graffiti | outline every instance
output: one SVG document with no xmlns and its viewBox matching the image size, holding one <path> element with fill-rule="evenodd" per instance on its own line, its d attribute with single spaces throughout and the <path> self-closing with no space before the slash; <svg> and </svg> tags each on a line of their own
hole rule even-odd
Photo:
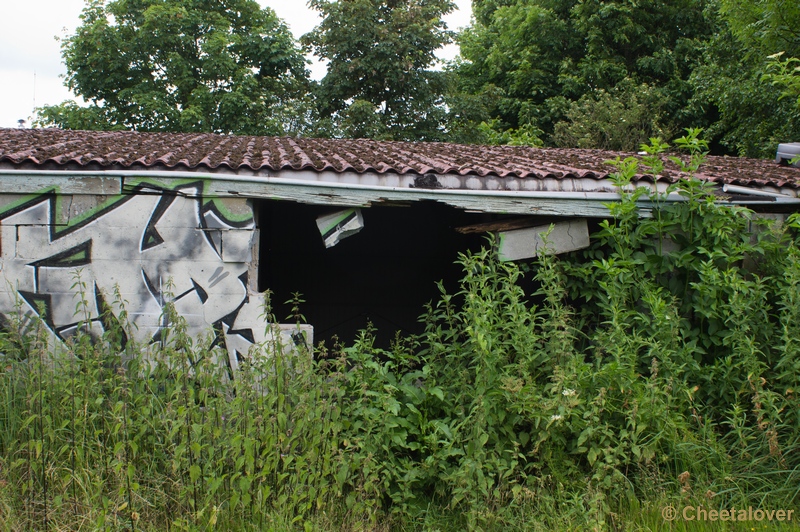
<svg viewBox="0 0 800 532">
<path fill-rule="evenodd" d="M 120 310 L 111 296 L 116 292 L 125 305 L 136 339 L 142 341 L 158 341 L 165 325 L 164 306 L 170 302 L 186 322 L 188 333 L 195 337 L 213 328 L 217 335 L 215 342 L 227 348 L 233 366 L 251 345 L 265 340 L 266 325 L 262 316 L 263 298 L 248 292 L 248 264 L 252 260 L 251 241 L 255 233 L 253 219 L 229 221 L 212 202 L 203 203 L 201 182 L 182 184 L 170 190 L 144 183 L 75 223 L 66 226 L 58 222 L 59 196 L 51 191 L 9 208 L 0 215 L 1 269 L 5 288 L 0 288 L 0 312 L 7 314 L 19 308 L 29 316 L 38 315 L 57 338 L 64 339 L 75 333 L 79 323 L 89 323 L 90 332 L 100 335 L 106 327 L 103 316 Z M 88 304 L 76 309 L 76 279 L 83 285 Z"/>
</svg>

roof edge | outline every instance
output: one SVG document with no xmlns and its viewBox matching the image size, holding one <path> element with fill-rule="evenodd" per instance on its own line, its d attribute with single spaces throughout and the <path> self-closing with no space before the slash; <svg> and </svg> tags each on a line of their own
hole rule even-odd
<svg viewBox="0 0 800 532">
<path fill-rule="evenodd" d="M 381 193 L 399 193 L 412 196 L 431 196 L 464 195 L 526 199 L 553 199 L 603 201 L 613 201 L 620 198 L 619 190 L 611 179 L 544 179 L 532 180 L 514 177 L 478 178 L 474 176 L 455 176 L 451 174 L 428 174 L 424 176 L 349 172 L 286 171 L 263 175 L 242 175 L 238 172 L 201 172 L 159 171 L 150 169 L 134 170 L 103 170 L 97 171 L 21 169 L 0 169 L 0 176 L 47 176 L 66 179 L 85 177 L 127 178 L 197 179 L 247 185 L 248 193 L 269 198 L 270 189 L 275 186 L 309 189 L 320 188 Z M 740 197 L 735 203 L 788 202 L 800 202 L 797 189 L 770 186 L 748 187 L 727 185 L 718 187 L 720 193 L 728 193 Z M 659 193 L 667 193 L 667 183 L 641 180 L 626 190 L 644 187 Z M 684 198 L 678 194 L 669 194 L 668 199 L 681 202 Z M 222 195 L 239 195 L 236 190 L 228 190 Z M 264 188 L 260 195 L 259 188 Z"/>
</svg>

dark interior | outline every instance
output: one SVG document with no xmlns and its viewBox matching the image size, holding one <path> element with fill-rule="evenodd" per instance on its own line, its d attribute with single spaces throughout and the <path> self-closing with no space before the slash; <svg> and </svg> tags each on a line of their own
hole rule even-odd
<svg viewBox="0 0 800 532">
<path fill-rule="evenodd" d="M 342 208 L 266 200 L 258 205 L 258 222 L 261 233 L 259 273 L 259 290 L 271 289 L 274 314 L 280 322 L 292 322 L 290 298 L 297 291 L 304 301 L 300 309 L 307 323 L 314 325 L 314 342 L 324 341 L 331 348 L 333 336 L 348 344 L 371 322 L 377 330 L 376 345 L 387 348 L 397 332 L 418 333 L 424 329 L 418 318 L 424 311 L 424 304 L 438 298 L 437 281 L 442 280 L 449 291 L 456 291 L 461 276 L 460 267 L 455 262 L 459 252 L 478 249 L 487 243 L 482 234 L 465 235 L 455 231 L 455 227 L 489 221 L 497 216 L 479 213 L 468 213 L 437 202 L 416 202 L 407 206 L 384 206 L 363 208 L 364 228 L 358 233 L 342 240 L 334 247 L 326 249 L 316 224 L 316 217 Z"/>
</svg>

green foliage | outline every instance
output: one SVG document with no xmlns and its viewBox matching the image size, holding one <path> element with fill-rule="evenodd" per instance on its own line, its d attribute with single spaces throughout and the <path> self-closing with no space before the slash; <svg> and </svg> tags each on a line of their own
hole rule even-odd
<svg viewBox="0 0 800 532">
<path fill-rule="evenodd" d="M 543 132 L 530 124 L 525 124 L 517 129 L 512 129 L 500 130 L 499 125 L 499 120 L 494 119 L 482 122 L 477 127 L 478 131 L 483 135 L 482 143 L 490 145 L 502 145 L 543 147 L 543 142 L 541 139 Z"/>
<path fill-rule="evenodd" d="M 703 126 L 715 152 L 771 158 L 777 144 L 800 137 L 800 94 L 795 60 L 800 56 L 800 8 L 783 0 L 744 2 L 737 0 L 474 0 L 474 23 L 456 37 L 462 54 L 443 71 L 435 71 L 435 51 L 455 38 L 441 18 L 455 8 L 451 0 L 346 1 L 312 0 L 309 5 L 323 16 L 322 24 L 301 39 L 304 49 L 328 63 L 328 73 L 320 83 L 310 83 L 300 48 L 276 14 L 251 0 L 90 0 L 83 11 L 81 27 L 61 45 L 70 89 L 89 103 L 87 107 L 70 102 L 39 108 L 35 125 L 79 129 L 215 132 L 219 133 L 442 141 L 487 144 L 548 145 L 631 150 L 651 136 L 667 137 L 691 124 Z"/>
<path fill-rule="evenodd" d="M 47 127 L 53 125 L 63 129 L 100 131 L 111 130 L 124 130 L 125 126 L 121 124 L 115 124 L 109 123 L 104 109 L 97 106 L 80 106 L 74 101 L 69 100 L 58 104 L 37 108 L 37 116 L 34 123 L 34 127 Z"/>
<path fill-rule="evenodd" d="M 674 1 L 650 0 L 643 2 L 614 1 L 610 2 L 594 0 L 576 3 L 571 12 L 575 27 L 587 38 L 585 53 L 576 63 L 578 70 L 578 80 L 586 81 L 596 88 L 612 87 L 629 75 L 641 82 L 659 85 L 681 78 L 686 74 L 685 68 L 690 64 L 691 54 L 687 57 L 683 55 L 692 45 L 692 39 L 706 37 L 710 31 L 703 18 L 703 11 L 708 2 L 700 0 L 682 0 Z"/>
<path fill-rule="evenodd" d="M 737 0 L 625 1 L 482 0 L 474 2 L 475 23 L 458 37 L 462 58 L 452 66 L 455 77 L 448 100 L 471 103 L 471 117 L 456 104 L 457 118 L 450 129 L 460 140 L 486 142 L 478 127 L 484 121 L 500 132 L 527 125 L 544 131 L 540 137 L 549 145 L 632 150 L 651 135 L 666 136 L 696 123 L 705 127 L 716 151 L 756 157 L 773 157 L 777 143 L 788 142 L 800 135 L 800 109 L 795 103 L 799 93 L 792 61 L 766 57 L 784 51 L 787 57 L 800 57 L 800 11 L 794 3 L 777 0 L 742 2 Z M 494 98 L 482 106 L 475 106 L 485 92 L 491 92 Z"/>
<path fill-rule="evenodd" d="M 227 0 L 223 2 L 208 0 L 93 0 L 84 8 L 77 32 L 63 41 L 62 52 L 67 69 L 67 86 L 91 104 L 87 110 L 67 103 L 41 109 L 40 122 L 64 127 L 88 127 L 94 129 L 134 129 L 144 131 L 195 131 L 225 133 L 279 135 L 298 131 L 297 117 L 309 113 L 310 102 L 303 102 L 307 89 L 305 62 L 288 29 L 269 8 L 261 9 L 255 0 Z"/>
<path fill-rule="evenodd" d="M 0 417 L 4 428 L 0 449 L 3 483 L 10 483 L 18 495 L 11 505 L 21 527 L 73 529 L 88 525 L 98 528 L 154 528 L 207 529 L 218 523 L 224 528 L 266 529 L 272 516 L 288 515 L 290 523 L 301 523 L 335 492 L 330 450 L 336 448 L 338 408 L 310 368 L 311 360 L 307 353 L 285 356 L 279 344 L 268 359 L 255 350 L 231 383 L 222 357 L 228 356 L 212 346 L 213 337 L 197 339 L 186 336 L 184 321 L 167 306 L 164 319 L 174 325 L 163 334 L 160 345 L 138 345 L 129 340 L 124 302 L 116 295 L 113 320 L 108 308 L 106 332 L 99 338 L 90 333 L 90 321 L 79 321 L 78 333 L 66 340 L 64 347 L 51 354 L 45 324 L 36 321 L 25 342 L 16 341 L 13 333 L 3 334 L 4 369 L 0 386 L 5 399 Z M 85 285 L 78 276 L 73 287 L 77 292 L 76 319 L 88 318 Z"/>
<path fill-rule="evenodd" d="M 601 89 L 584 95 L 578 100 L 567 104 L 565 119 L 556 124 L 552 137 L 554 145 L 562 147 L 595 148 L 619 151 L 634 151 L 650 137 L 670 137 L 665 128 L 666 119 L 662 115 L 665 102 L 662 91 L 644 84 L 637 86 L 629 82 L 624 82 L 607 92 Z"/>
<path fill-rule="evenodd" d="M 708 135 L 730 151 L 739 155 L 773 158 L 778 143 L 790 141 L 800 135 L 800 110 L 791 99 L 783 98 L 782 93 L 791 86 L 791 76 L 781 68 L 781 61 L 771 55 L 785 51 L 791 56 L 800 55 L 800 49 L 796 36 L 800 21 L 800 12 L 793 3 L 771 1 L 748 3 L 723 0 L 718 3 L 719 10 L 711 9 L 707 15 L 714 26 L 714 36 L 698 48 L 704 57 L 692 74 L 690 81 L 693 93 L 689 108 L 698 116 L 705 115 Z"/>
<path fill-rule="evenodd" d="M 800 55 L 800 7 L 796 3 L 779 0 L 763 0 L 749 3 L 732 0 L 719 0 L 719 10 L 728 23 L 734 35 L 752 50 L 759 54 L 784 51 L 791 55 Z"/>
<path fill-rule="evenodd" d="M 783 51 L 768 57 L 767 68 L 767 72 L 764 76 L 765 80 L 781 88 L 781 96 L 786 97 L 795 98 L 795 106 L 800 111 L 800 59 L 793 57 L 783 59 Z"/>
<path fill-rule="evenodd" d="M 457 93 L 478 94 L 490 90 L 495 91 L 491 116 L 512 128 L 528 123 L 547 127 L 551 120 L 544 104 L 548 99 L 561 94 L 561 85 L 558 78 L 562 61 L 580 53 L 580 37 L 569 20 L 569 8 L 573 2 L 508 2 L 490 10 L 487 5 L 475 5 L 476 22 L 459 35 L 458 40 L 463 60 L 455 65 L 455 72 L 458 77 Z"/>
<path fill-rule="evenodd" d="M 523 0 L 509 0 L 500 2 L 476 2 L 474 8 L 476 15 L 475 23 L 458 37 L 463 60 L 454 67 L 460 79 L 456 91 L 475 95 L 491 85 L 503 92 L 491 114 L 512 129 L 529 123 L 551 134 L 556 123 L 564 118 L 565 103 L 578 101 L 584 95 L 612 91 L 621 84 L 618 92 L 623 93 L 631 86 L 646 85 L 658 90 L 657 115 L 663 108 L 663 117 L 669 129 L 675 130 L 686 125 L 693 118 L 684 112 L 689 93 L 687 79 L 698 57 L 695 51 L 699 42 L 707 38 L 711 29 L 704 19 L 705 0 L 626 2 Z"/>
<path fill-rule="evenodd" d="M 341 126 L 343 136 L 347 138 L 365 138 L 383 140 L 390 140 L 391 136 L 388 131 L 386 126 L 381 119 L 379 112 L 371 102 L 357 99 L 347 106 L 341 113 Z"/>
<path fill-rule="evenodd" d="M 445 85 L 444 74 L 429 70 L 436 60 L 434 52 L 452 40 L 441 17 L 455 9 L 451 0 L 405 0 L 389 2 L 374 0 L 351 0 L 343 2 L 324 0 L 311 0 L 308 5 L 323 15 L 323 21 L 315 30 L 303 37 L 302 42 L 320 58 L 328 62 L 328 71 L 318 88 L 316 97 L 321 116 L 343 113 L 344 134 L 401 140 L 439 140 L 442 136 L 441 124 L 444 114 L 441 100 Z M 360 101 L 373 105 L 373 116 L 363 116 L 367 109 Z"/>
</svg>

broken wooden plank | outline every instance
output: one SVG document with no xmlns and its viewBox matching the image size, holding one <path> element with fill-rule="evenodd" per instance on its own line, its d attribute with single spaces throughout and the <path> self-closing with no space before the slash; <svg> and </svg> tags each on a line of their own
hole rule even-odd
<svg viewBox="0 0 800 532">
<path fill-rule="evenodd" d="M 606 204 L 614 199 L 538 198 L 512 192 L 501 194 L 483 195 L 468 191 L 413 189 L 378 189 L 337 187 L 318 184 L 314 186 L 299 186 L 294 184 L 256 183 L 243 182 L 239 183 L 212 181 L 205 188 L 206 197 L 236 197 L 291 201 L 310 204 L 350 207 L 367 207 L 388 202 L 410 202 L 426 200 L 437 201 L 462 209 L 492 213 L 548 216 L 593 217 L 608 217 L 610 213 Z M 642 203 L 643 215 L 647 215 L 649 204 Z"/>
<path fill-rule="evenodd" d="M 463 234 L 470 234 L 506 231 L 543 225 L 557 221 L 556 219 L 543 219 L 540 217 L 527 217 L 523 218 L 517 218 L 513 219 L 479 223 L 455 228 L 456 231 Z"/>
</svg>

